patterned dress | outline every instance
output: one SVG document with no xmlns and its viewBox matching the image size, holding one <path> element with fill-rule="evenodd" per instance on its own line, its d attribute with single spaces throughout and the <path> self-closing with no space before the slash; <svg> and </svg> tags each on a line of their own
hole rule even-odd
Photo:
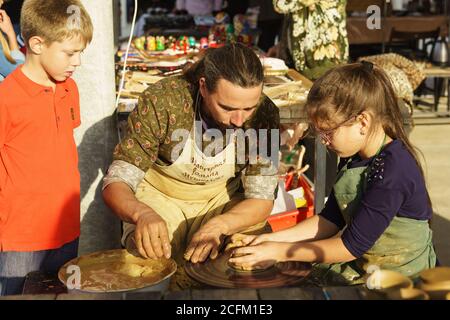
<svg viewBox="0 0 450 320">
<path fill-rule="evenodd" d="M 346 0 L 273 0 L 274 7 L 277 12 L 287 15 L 288 23 L 288 34 L 285 36 L 291 57 L 293 60 L 296 69 L 310 79 L 315 80 L 321 76 L 329 69 L 339 64 L 347 62 L 349 53 L 346 25 L 346 11 L 345 13 Z"/>
</svg>

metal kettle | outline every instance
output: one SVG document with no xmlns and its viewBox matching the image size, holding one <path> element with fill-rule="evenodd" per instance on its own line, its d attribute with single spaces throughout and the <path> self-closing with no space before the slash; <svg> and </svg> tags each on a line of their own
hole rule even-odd
<svg viewBox="0 0 450 320">
<path fill-rule="evenodd" d="M 433 64 L 443 67 L 449 66 L 450 62 L 450 52 L 449 48 L 448 43 L 446 40 L 441 37 L 437 40 L 435 42 L 432 48 L 431 56 L 431 60 Z"/>
</svg>

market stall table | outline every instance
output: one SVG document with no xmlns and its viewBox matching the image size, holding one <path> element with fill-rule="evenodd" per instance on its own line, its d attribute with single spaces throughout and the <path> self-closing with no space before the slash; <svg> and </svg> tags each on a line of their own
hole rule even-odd
<svg viewBox="0 0 450 320">
<path fill-rule="evenodd" d="M 387 43 L 389 42 L 391 29 L 394 28 L 399 31 L 420 32 L 425 31 L 434 30 L 440 27 L 441 31 L 441 36 L 446 36 L 447 32 L 448 17 L 443 15 L 438 15 L 434 16 L 411 16 L 399 17 L 391 16 L 382 18 L 381 23 L 382 27 L 379 29 L 369 29 L 367 26 L 368 21 L 366 16 L 362 17 L 347 17 L 347 27 L 349 44 L 376 44 Z"/>
<path fill-rule="evenodd" d="M 447 88 L 447 96 L 450 91 L 450 67 L 445 67 L 445 68 L 437 66 L 432 66 L 430 67 L 425 67 L 422 71 L 426 77 L 432 77 L 436 80 L 434 81 L 435 87 L 435 93 L 434 112 L 438 114 L 438 108 L 440 95 L 442 91 L 441 85 L 438 85 L 438 78 L 443 79 Z M 440 113 L 439 115 L 443 115 L 450 116 L 450 99 L 447 97 L 447 112 L 444 114 Z"/>
<path fill-rule="evenodd" d="M 317 136 L 315 140 L 314 167 L 315 168 L 313 185 L 314 193 L 314 210 L 316 214 L 320 213 L 324 206 L 326 196 L 326 148 L 321 141 Z M 280 122 L 284 124 L 301 123 L 308 122 L 304 108 L 306 100 L 306 96 L 304 100 L 296 101 L 292 101 L 286 105 L 285 104 L 281 105 L 275 98 L 273 101 L 279 107 L 280 117 Z M 312 82 L 294 69 L 289 69 L 286 75 L 292 81 L 301 83 L 303 87 L 309 91 L 312 86 Z"/>
</svg>

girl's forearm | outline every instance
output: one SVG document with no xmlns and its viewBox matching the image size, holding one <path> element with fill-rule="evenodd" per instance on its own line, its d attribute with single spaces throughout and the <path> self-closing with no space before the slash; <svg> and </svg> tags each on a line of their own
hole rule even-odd
<svg viewBox="0 0 450 320">
<path fill-rule="evenodd" d="M 348 250 L 345 246 L 341 238 L 334 238 L 310 242 L 294 243 L 284 243 L 284 256 L 283 261 L 297 261 L 308 262 L 331 263 L 347 262 L 356 259 Z"/>
<path fill-rule="evenodd" d="M 269 241 L 284 242 L 296 242 L 307 241 L 320 240 L 324 239 L 329 238 L 337 234 L 339 230 L 337 226 L 319 215 L 316 215 L 308 219 L 307 219 L 293 227 L 277 232 L 268 235 Z"/>
</svg>

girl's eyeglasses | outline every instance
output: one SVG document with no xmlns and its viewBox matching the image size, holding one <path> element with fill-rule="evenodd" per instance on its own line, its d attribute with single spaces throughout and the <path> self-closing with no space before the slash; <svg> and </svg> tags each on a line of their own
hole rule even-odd
<svg viewBox="0 0 450 320">
<path fill-rule="evenodd" d="M 332 139 L 335 131 L 342 126 L 348 125 L 349 124 L 355 120 L 357 116 L 352 116 L 354 117 L 349 118 L 330 129 L 326 130 L 321 130 L 314 127 L 314 131 L 316 135 L 320 137 L 325 143 L 323 144 L 331 144 Z"/>
</svg>

